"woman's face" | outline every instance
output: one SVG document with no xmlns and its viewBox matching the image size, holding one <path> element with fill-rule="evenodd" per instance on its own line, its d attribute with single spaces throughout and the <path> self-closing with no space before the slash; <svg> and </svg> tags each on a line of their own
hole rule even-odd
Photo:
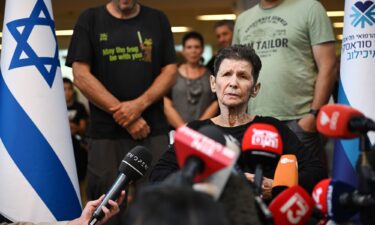
<svg viewBox="0 0 375 225">
<path fill-rule="evenodd" d="M 217 73 L 216 77 L 211 76 L 211 87 L 213 91 L 215 91 L 220 105 L 223 105 L 229 108 L 237 107 L 241 107 L 248 104 L 248 101 L 251 96 L 255 97 L 259 89 L 259 85 L 254 86 L 254 82 L 252 74 L 253 67 L 250 63 L 244 60 L 228 59 L 224 59 L 221 64 Z"/>
<path fill-rule="evenodd" d="M 182 53 L 186 61 L 190 63 L 197 63 L 200 61 L 203 51 L 203 46 L 202 46 L 200 41 L 197 39 L 189 38 L 191 39 L 186 40 L 185 44 L 183 48 Z"/>
</svg>

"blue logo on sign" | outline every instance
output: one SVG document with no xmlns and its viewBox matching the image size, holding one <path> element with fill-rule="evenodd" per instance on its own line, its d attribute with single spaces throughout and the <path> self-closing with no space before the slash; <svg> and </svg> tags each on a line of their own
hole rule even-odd
<svg viewBox="0 0 375 225">
<path fill-rule="evenodd" d="M 357 27 L 360 23 L 361 27 L 361 28 L 365 28 L 366 24 L 372 26 L 375 22 L 375 16 L 374 18 L 375 12 L 375 5 L 373 1 L 367 1 L 363 2 L 359 1 L 352 6 L 352 13 L 354 14 L 350 14 L 350 17 L 353 18 L 351 24 L 355 27 Z"/>
</svg>

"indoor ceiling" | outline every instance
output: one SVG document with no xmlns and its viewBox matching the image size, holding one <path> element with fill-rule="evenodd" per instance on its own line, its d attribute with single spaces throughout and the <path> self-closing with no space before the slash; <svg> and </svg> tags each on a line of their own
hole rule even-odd
<svg viewBox="0 0 375 225">
<path fill-rule="evenodd" d="M 246 8 L 249 2 L 256 2 L 256 0 L 139 0 L 142 4 L 162 10 L 166 13 L 172 26 L 186 26 L 203 34 L 206 40 L 206 43 L 211 44 L 215 47 L 216 40 L 213 31 L 213 21 L 197 21 L 196 16 L 204 14 L 218 14 L 237 13 Z M 57 30 L 63 30 L 72 29 L 81 11 L 86 8 L 106 3 L 109 0 L 52 0 L 55 21 Z M 342 11 L 344 8 L 344 0 L 321 0 L 321 2 L 327 11 Z M 66 48 L 70 40 L 70 36 L 57 37 L 58 39 L 60 48 Z M 5 0 L 0 0 L 0 13 L 1 22 L 3 19 Z M 182 35 L 181 33 L 175 33 L 174 35 L 176 43 L 180 43 Z M 343 17 L 331 17 L 332 22 L 342 22 Z M 335 32 L 337 35 L 342 33 L 342 28 L 335 28 Z M 2 27 L 2 22 L 0 26 Z"/>
</svg>

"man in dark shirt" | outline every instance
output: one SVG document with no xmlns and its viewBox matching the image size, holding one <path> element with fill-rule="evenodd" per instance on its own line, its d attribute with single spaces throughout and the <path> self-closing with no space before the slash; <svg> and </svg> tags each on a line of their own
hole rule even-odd
<svg viewBox="0 0 375 225">
<path fill-rule="evenodd" d="M 66 65 L 72 66 L 75 84 L 90 101 L 90 118 L 88 130 L 88 168 L 87 172 L 88 186 L 88 199 L 94 199 L 107 191 L 117 176 L 118 166 L 125 154 L 136 145 L 142 145 L 148 148 L 153 155 L 153 162 L 157 161 L 168 143 L 167 131 L 168 127 L 163 111 L 162 97 L 168 90 L 174 82 L 176 69 L 174 44 L 170 25 L 166 16 L 160 11 L 141 5 L 135 0 L 113 0 L 105 5 L 85 10 L 80 16 L 75 27 L 69 50 Z M 119 224 L 120 220 L 113 220 L 109 221 Z"/>
</svg>

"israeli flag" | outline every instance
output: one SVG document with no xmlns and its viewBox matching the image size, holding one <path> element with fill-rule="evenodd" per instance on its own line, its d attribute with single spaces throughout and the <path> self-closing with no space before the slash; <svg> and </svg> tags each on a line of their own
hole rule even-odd
<svg viewBox="0 0 375 225">
<path fill-rule="evenodd" d="M 69 127 L 61 73 L 58 52 L 51 2 L 50 0 L 6 0 L 3 30 L 0 85 L 0 213 L 12 221 L 30 221 L 34 222 L 70 220 L 79 216 L 81 211 L 78 182 Z"/>
<path fill-rule="evenodd" d="M 375 64 L 375 0 L 369 0 L 365 1 L 357 0 L 345 0 L 345 9 L 344 26 L 341 56 L 341 73 L 339 91 L 339 103 L 351 106 L 361 111 L 367 117 L 375 119 L 375 76 L 374 72 Z M 359 155 L 359 139 L 352 140 L 340 140 L 336 142 L 334 155 L 333 170 L 332 177 L 357 187 L 357 175 L 355 170 L 355 166 Z M 373 145 L 375 142 L 375 133 L 371 131 L 368 135 L 369 140 Z"/>
</svg>

